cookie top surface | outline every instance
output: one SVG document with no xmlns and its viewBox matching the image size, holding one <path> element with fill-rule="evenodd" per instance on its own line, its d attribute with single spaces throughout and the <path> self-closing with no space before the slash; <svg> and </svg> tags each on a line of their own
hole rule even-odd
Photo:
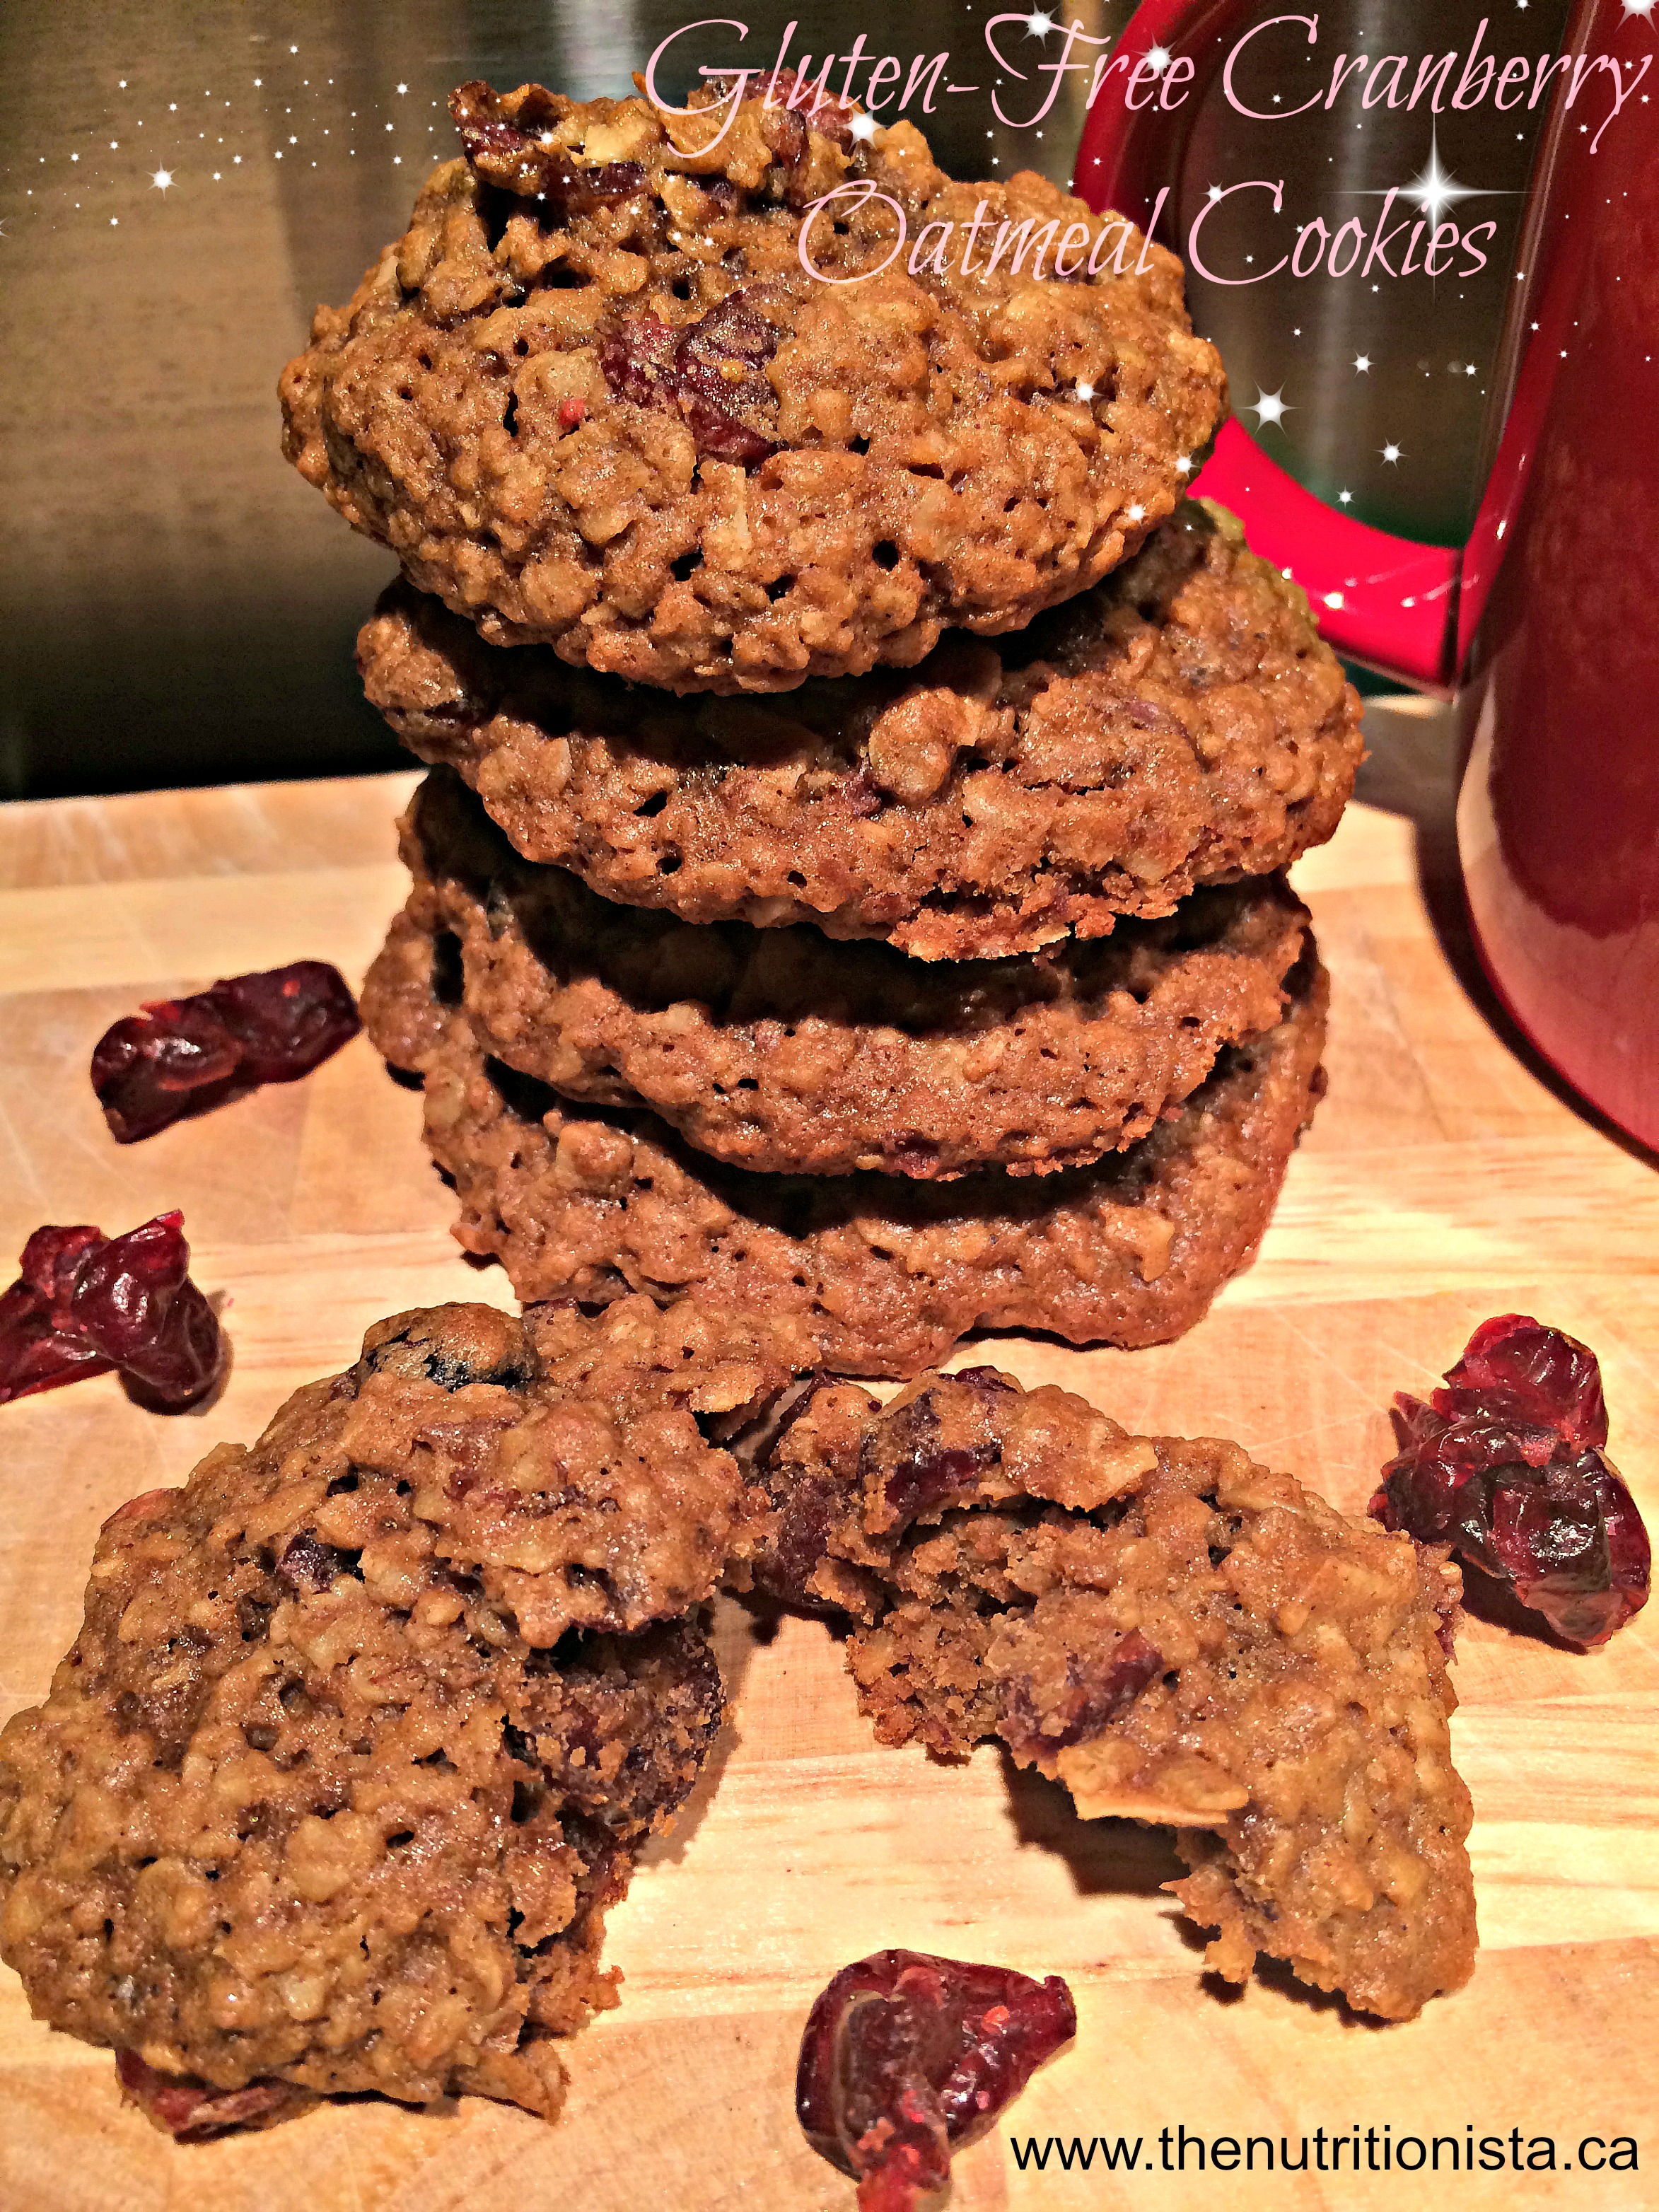
<svg viewBox="0 0 1659 2212">
<path fill-rule="evenodd" d="M 571 1098 L 619 1107 L 647 1105 L 711 1157 L 760 1171 L 840 1174 L 865 1170 L 926 1177 L 952 1177 L 988 1164 L 1029 1174 L 1085 1163 L 1136 1141 L 1203 1080 L 1223 1047 L 1274 1027 L 1284 1003 L 1280 983 L 1299 957 L 1307 912 L 1276 878 L 1195 893 L 1168 920 L 1124 924 L 1109 938 L 1014 960 L 921 964 L 881 944 L 836 944 L 809 926 L 761 933 L 740 922 L 702 927 L 602 900 L 568 871 L 522 860 L 457 776 L 440 769 L 418 793 L 404 825 L 403 850 L 416 879 L 409 917 L 455 950 L 466 1013 L 487 1052 Z"/>
<path fill-rule="evenodd" d="M 1232 517 L 1189 500 L 1133 560 L 1092 589 L 995 644 L 952 633 L 915 671 L 806 685 L 781 700 L 683 700 L 563 666 L 546 650 L 493 651 L 434 600 L 395 586 L 358 639 L 368 696 L 419 757 L 459 769 L 521 854 L 568 867 L 608 899 L 668 910 L 693 923 L 738 919 L 763 927 L 811 921 L 836 938 L 882 937 L 921 959 L 1000 957 L 1110 931 L 1119 915 L 1161 916 L 1198 884 L 1280 869 L 1334 831 L 1363 754 L 1359 701 L 1317 632 L 1301 591 L 1249 551 Z"/>
<path fill-rule="evenodd" d="M 1092 1165 L 1038 1179 L 988 1169 L 945 1183 L 867 1173 L 834 1177 L 753 1173 L 711 1160 L 682 1142 L 654 1115 L 576 1106 L 486 1056 L 465 1015 L 433 995 L 434 942 L 403 919 L 362 994 L 365 1028 L 392 1064 L 423 1073 L 425 1140 L 461 1200 L 456 1237 L 471 1252 L 501 1256 L 520 1298 L 604 1300 L 642 1289 L 659 1299 L 764 1313 L 807 1333 L 822 1363 L 846 1373 L 912 1375 L 975 1326 L 1048 1329 L 1073 1342 L 1152 1343 L 1179 1335 L 1198 1320 L 1223 1282 L 1255 1254 L 1297 1137 L 1318 1098 L 1326 983 L 1310 951 L 1290 979 L 1291 1005 L 1277 1029 L 1224 1054 L 1206 1082 L 1139 1144 Z"/>
<path fill-rule="evenodd" d="M 1085 1817 L 1118 1815 L 1177 1825 L 1193 1876 L 1173 1888 L 1196 1920 L 1222 1929 L 1209 1964 L 1243 1981 L 1258 1948 L 1364 2011 L 1397 2020 L 1468 1978 L 1475 1941 L 1468 1792 L 1451 1764 L 1445 1643 L 1462 1586 L 1446 1556 L 1347 1516 L 1226 1442 L 1135 1437 L 1087 1402 L 1053 1386 L 1028 1392 L 990 1368 L 923 1376 L 884 1408 L 847 1383 L 816 1387 L 758 1431 L 752 1462 L 775 1502 L 769 1542 L 753 1562 L 757 1580 L 779 1596 L 844 1608 L 859 1619 L 848 1662 L 881 1736 L 959 1757 L 988 1735 L 1070 1790 Z"/>
<path fill-rule="evenodd" d="M 550 1307 L 519 1322 L 484 1307 L 447 1307 L 377 1324 L 316 1436 L 303 1442 L 319 1478 L 368 1463 L 388 1468 L 412 1486 L 410 1510 L 453 1571 L 473 1575 L 532 1645 L 550 1645 L 571 1627 L 628 1632 L 684 1613 L 711 1594 L 725 1558 L 743 1541 L 746 1500 L 737 1466 L 706 1431 L 782 1380 L 779 1348 L 787 1332 L 761 1333 L 685 1305 L 672 1318 L 635 1298 L 592 1321 L 573 1310 Z"/>
<path fill-rule="evenodd" d="M 1176 258 L 1028 171 L 998 184 L 951 181 L 908 122 L 854 137 L 848 112 L 830 103 L 811 121 L 770 93 L 675 114 L 640 98 L 574 102 L 532 85 L 501 96 L 477 84 L 455 95 L 466 155 L 433 173 L 403 240 L 386 249 L 344 310 L 319 309 L 311 344 L 282 378 L 288 454 L 353 525 L 392 548 L 412 581 L 469 617 L 492 644 L 547 642 L 565 659 L 676 690 L 766 691 L 922 658 L 948 624 L 989 634 L 1016 627 L 1109 571 L 1172 509 L 1188 459 L 1212 429 L 1224 387 L 1218 355 L 1190 332 Z"/>
<path fill-rule="evenodd" d="M 692 1407 L 748 1386 L 754 1337 L 728 1326 L 714 1345 L 640 1302 L 597 1326 L 568 1311 L 527 1327 L 482 1306 L 404 1315 L 373 1330 L 356 1368 L 296 1393 L 252 1448 L 217 1447 L 180 1489 L 151 1492 L 118 1510 L 100 1535 L 81 1632 L 43 1706 L 15 1717 L 0 1739 L 0 1944 L 41 2015 L 141 2060 L 139 2098 L 165 2124 L 169 2097 L 144 2095 L 145 2068 L 231 2091 L 276 2081 L 291 2092 L 376 2091 L 421 2102 L 465 2087 L 550 2113 L 562 2092 L 555 2037 L 615 1997 L 597 1957 L 604 1910 L 623 1889 L 635 1848 L 692 1787 L 723 1711 L 719 1676 L 700 1630 L 663 1620 L 626 1637 L 557 1623 L 666 1610 L 685 1582 L 706 1589 L 730 1553 L 740 1477 L 728 1454 L 702 1443 Z M 617 1572 L 598 1540 L 605 1505 L 642 1486 L 641 1449 L 659 1486 Z M 535 1602 L 535 1579 L 571 1584 L 571 1601 Z M 695 1495 L 701 1534 L 688 1547 L 682 1524 Z M 563 1528 L 544 1556 L 534 1531 Z"/>
</svg>

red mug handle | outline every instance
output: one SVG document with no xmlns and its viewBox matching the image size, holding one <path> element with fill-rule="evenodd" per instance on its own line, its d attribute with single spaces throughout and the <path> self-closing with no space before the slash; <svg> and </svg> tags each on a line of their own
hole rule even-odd
<svg viewBox="0 0 1659 2212">
<path fill-rule="evenodd" d="M 1306 590 L 1326 639 L 1341 653 L 1413 684 L 1450 696 L 1457 674 L 1460 550 L 1423 544 L 1373 527 L 1328 507 L 1267 456 L 1235 417 L 1227 420 L 1191 489 L 1198 495 L 1212 497 L 1241 516 L 1254 549 Z M 1086 119 L 1073 188 L 1097 212 L 1109 207 L 1144 225 L 1152 213 L 1160 185 L 1178 171 L 1187 130 L 1186 110 L 1129 109 L 1114 79 L 1107 79 Z M 1127 24 L 1115 52 L 1134 58 L 1158 47 L 1196 59 L 1234 0 L 1144 0 Z"/>
</svg>

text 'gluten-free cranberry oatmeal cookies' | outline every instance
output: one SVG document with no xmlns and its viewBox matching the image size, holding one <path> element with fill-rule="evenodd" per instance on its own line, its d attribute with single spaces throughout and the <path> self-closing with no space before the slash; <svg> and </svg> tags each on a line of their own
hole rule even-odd
<svg viewBox="0 0 1659 2212">
<path fill-rule="evenodd" d="M 417 757 L 459 769 L 521 855 L 568 867 L 607 899 L 665 910 L 690 922 L 812 923 L 836 939 L 880 937 L 927 961 L 1000 957 L 1110 931 L 1120 916 L 1165 916 L 1197 885 L 1282 869 L 1334 831 L 1363 756 L 1359 702 L 1296 586 L 1247 550 L 1237 520 L 1208 502 L 1184 500 L 1140 552 L 1088 592 L 995 643 L 955 633 L 910 672 L 806 684 L 784 699 L 683 699 L 567 666 L 546 649 L 495 650 L 436 601 L 396 583 L 360 635 L 357 653 L 368 697 Z"/>
<path fill-rule="evenodd" d="M 1133 1437 L 1085 1401 L 1053 1387 L 1027 1392 L 989 1368 L 923 1376 L 884 1408 L 852 1384 L 814 1379 L 778 1405 L 740 1448 L 775 1503 L 768 1545 L 735 1572 L 776 1597 L 850 1613 L 849 1665 L 880 1739 L 956 1759 L 988 1737 L 1070 1791 L 1079 1813 L 1173 1825 L 1190 1875 L 1171 1888 L 1194 1921 L 1218 1930 L 1207 1962 L 1230 1981 L 1245 1981 L 1259 1951 L 1368 2014 L 1401 2021 L 1468 1978 L 1476 1948 L 1468 1791 L 1450 1763 L 1448 1650 L 1462 1585 L 1448 1553 L 1345 1516 L 1227 1442 Z"/>
<path fill-rule="evenodd" d="M 123 2081 L 158 2124 L 186 2137 L 284 2116 L 320 2093 L 370 2090 L 416 2104 L 470 2090 L 551 2116 L 563 2094 L 557 2041 L 617 1996 L 599 1958 L 605 1911 L 624 1893 L 637 1848 L 686 1798 L 722 1719 L 722 1686 L 696 1609 L 755 1540 L 757 1491 L 714 1435 L 773 1399 L 806 1357 L 786 1329 L 633 1299 L 592 1320 L 566 1306 L 512 1320 L 485 1306 L 447 1306 L 377 1324 L 353 1369 L 297 1392 L 253 1447 L 218 1446 L 180 1489 L 150 1492 L 118 1510 L 100 1535 L 81 1630 L 42 1706 L 14 1717 L 0 1738 L 0 1947 L 40 2017 L 120 2054 Z"/>
<path fill-rule="evenodd" d="M 641 98 L 576 102 L 531 84 L 503 95 L 470 83 L 451 101 L 465 151 L 428 179 L 404 238 L 385 251 L 344 309 L 319 309 L 310 346 L 283 375 L 288 454 L 354 526 L 391 547 L 411 582 L 471 620 L 492 645 L 549 644 L 563 660 L 679 691 L 786 691 L 809 678 L 915 665 L 950 626 L 996 635 L 1097 582 L 1167 516 L 1224 400 L 1220 357 L 1190 330 L 1176 258 L 1028 171 L 1000 184 L 951 181 L 908 122 L 854 132 L 852 111 L 831 102 L 806 117 L 782 85 L 670 112 Z"/>
</svg>

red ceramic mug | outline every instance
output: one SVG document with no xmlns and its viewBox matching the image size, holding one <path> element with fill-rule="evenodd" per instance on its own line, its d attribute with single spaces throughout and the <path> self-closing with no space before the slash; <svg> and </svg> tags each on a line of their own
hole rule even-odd
<svg viewBox="0 0 1659 2212">
<path fill-rule="evenodd" d="M 1468 544 L 1452 550 L 1391 536 L 1327 507 L 1266 456 L 1236 419 L 1227 423 L 1194 487 L 1241 514 L 1255 548 L 1305 586 L 1328 640 L 1341 652 L 1443 696 L 1456 695 L 1466 750 L 1457 830 L 1471 918 L 1484 964 L 1520 1026 L 1584 1097 L 1647 1146 L 1659 1149 L 1659 52 L 1655 12 L 1611 0 L 1576 0 L 1534 172 L 1498 379 L 1502 436 Z M 1091 107 L 1075 179 L 1083 198 L 1145 219 L 1187 156 L 1184 114 L 1124 99 L 1134 59 L 1149 52 L 1188 63 L 1200 88 L 1239 13 L 1229 0 L 1146 0 L 1118 44 L 1125 62 Z M 1617 67 L 1623 104 L 1608 128 L 1568 94 Z"/>
</svg>

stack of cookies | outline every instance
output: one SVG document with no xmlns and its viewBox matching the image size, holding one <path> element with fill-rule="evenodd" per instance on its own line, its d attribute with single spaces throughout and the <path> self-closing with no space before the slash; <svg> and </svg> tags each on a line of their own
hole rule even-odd
<svg viewBox="0 0 1659 2212">
<path fill-rule="evenodd" d="M 521 1299 L 603 1303 L 630 1291 L 791 1316 L 839 1373 L 910 1375 L 977 1325 L 1134 1346 L 1179 1334 L 1254 1250 L 1320 1085 L 1324 982 L 1285 867 L 1334 830 L 1361 756 L 1358 703 L 1294 586 L 1248 551 L 1232 520 L 1180 494 L 1224 400 L 1219 357 L 1189 330 L 1175 258 L 1031 174 L 977 186 L 945 179 L 909 124 L 884 127 L 782 76 L 688 112 L 469 85 L 453 101 L 465 152 L 428 179 L 410 227 L 283 376 L 289 454 L 349 521 L 397 551 L 404 570 L 359 641 L 368 695 L 432 773 L 403 825 L 414 890 L 364 991 L 364 1020 L 388 1060 L 423 1077 L 427 1141 L 461 1200 L 460 1242 L 503 1260 Z"/>
</svg>

